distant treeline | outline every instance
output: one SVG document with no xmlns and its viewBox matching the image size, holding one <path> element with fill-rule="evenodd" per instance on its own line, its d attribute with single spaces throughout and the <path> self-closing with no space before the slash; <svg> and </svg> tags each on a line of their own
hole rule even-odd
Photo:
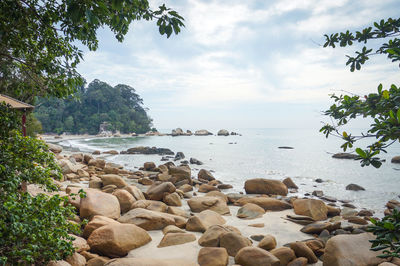
<svg viewBox="0 0 400 266">
<path fill-rule="evenodd" d="M 99 125 L 104 122 L 110 124 L 110 130 L 118 130 L 122 133 L 143 133 L 151 130 L 152 119 L 148 116 L 144 107 L 142 98 L 135 93 L 135 89 L 127 85 L 120 84 L 114 87 L 106 83 L 96 79 L 89 84 L 86 88 L 79 88 L 77 99 L 73 98 L 65 99 L 52 98 L 48 99 L 42 98 L 38 99 L 34 115 L 42 124 L 43 131 L 46 133 L 55 133 L 59 134 L 65 132 L 76 134 L 85 134 L 83 133 L 96 134 L 99 132 Z"/>
</svg>

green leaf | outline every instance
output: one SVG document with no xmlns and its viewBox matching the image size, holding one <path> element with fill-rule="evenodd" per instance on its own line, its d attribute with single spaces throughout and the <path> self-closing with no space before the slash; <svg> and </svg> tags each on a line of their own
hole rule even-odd
<svg viewBox="0 0 400 266">
<path fill-rule="evenodd" d="M 355 150 L 358 155 L 363 158 L 367 158 L 367 153 L 366 155 L 365 151 L 360 148 L 356 148 L 356 150 Z"/>
<path fill-rule="evenodd" d="M 382 92 L 382 94 L 385 99 L 389 99 L 389 91 L 385 90 Z"/>
</svg>

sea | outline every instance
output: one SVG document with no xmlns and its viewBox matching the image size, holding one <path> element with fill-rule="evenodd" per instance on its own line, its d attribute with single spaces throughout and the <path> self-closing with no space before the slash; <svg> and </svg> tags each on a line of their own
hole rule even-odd
<svg viewBox="0 0 400 266">
<path fill-rule="evenodd" d="M 195 158 L 201 161 L 203 165 L 190 165 L 192 169 L 192 175 L 196 177 L 198 169 L 212 170 L 216 179 L 233 186 L 234 188 L 223 192 L 244 192 L 244 181 L 252 178 L 283 179 L 289 176 L 299 186 L 298 193 L 290 194 L 302 196 L 315 190 L 322 190 L 325 195 L 341 200 L 350 200 L 356 207 L 369 209 L 375 211 L 377 217 L 382 216 L 385 204 L 388 200 L 395 199 L 399 200 L 400 190 L 400 165 L 391 163 L 391 158 L 396 155 L 400 155 L 400 146 L 397 142 L 389 148 L 386 153 L 380 154 L 380 158 L 387 160 L 378 170 L 371 166 L 361 167 L 358 160 L 332 159 L 333 153 L 342 152 L 340 146 L 342 142 L 339 138 L 331 137 L 327 138 L 316 129 L 239 129 L 233 130 L 241 135 L 216 136 L 217 131 L 211 131 L 215 135 L 203 136 L 153 136 L 90 138 L 84 139 L 63 140 L 59 143 L 65 147 L 84 152 L 114 150 L 123 151 L 133 147 L 144 146 L 163 148 L 168 148 L 175 152 L 183 152 L 186 160 Z M 127 169 L 134 170 L 142 166 L 145 162 L 152 161 L 158 165 L 164 163 L 159 155 L 135 155 L 119 154 L 121 155 L 107 155 L 106 160 L 122 165 Z M 351 183 L 357 184 L 363 187 L 366 191 L 349 191 L 344 188 Z M 281 146 L 288 146 L 294 149 L 280 149 Z M 369 142 L 360 142 L 359 146 L 367 145 Z M 315 179 L 322 179 L 323 183 L 317 183 Z M 160 130 L 160 132 L 172 132 L 169 130 Z"/>
</svg>

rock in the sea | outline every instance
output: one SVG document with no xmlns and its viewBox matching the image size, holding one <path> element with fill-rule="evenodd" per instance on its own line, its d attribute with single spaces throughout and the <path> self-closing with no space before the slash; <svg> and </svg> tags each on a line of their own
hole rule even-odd
<svg viewBox="0 0 400 266">
<path fill-rule="evenodd" d="M 164 196 L 165 193 L 169 194 L 175 192 L 176 189 L 173 183 L 169 182 L 165 182 L 160 184 L 152 186 L 147 190 L 147 193 L 148 199 L 153 200 L 162 200 Z"/>
<path fill-rule="evenodd" d="M 253 203 L 248 203 L 244 205 L 238 210 L 236 217 L 237 216 L 238 218 L 247 219 L 254 219 L 260 217 L 264 214 L 265 214 L 265 210 L 261 207 Z"/>
<path fill-rule="evenodd" d="M 182 217 L 160 212 L 152 211 L 140 208 L 136 208 L 131 210 L 123 215 L 118 219 L 119 222 L 124 223 L 134 224 L 146 230 L 158 230 L 162 229 L 168 225 L 175 225 L 179 227 L 185 226 L 187 220 Z"/>
<path fill-rule="evenodd" d="M 145 162 L 143 167 L 145 171 L 153 171 L 156 167 L 155 163 L 153 162 Z"/>
<path fill-rule="evenodd" d="M 318 261 L 318 259 L 312 250 L 303 242 L 295 241 L 297 242 L 290 243 L 290 248 L 294 251 L 296 256 L 299 257 L 303 257 L 307 258 L 309 264 L 310 263 L 317 263 Z"/>
<path fill-rule="evenodd" d="M 228 263 L 229 257 L 227 252 L 226 249 L 218 247 L 205 247 L 201 249 L 200 250 L 198 256 L 198 261 L 199 265 L 204 266 L 224 266 L 228 265 Z"/>
<path fill-rule="evenodd" d="M 215 197 L 196 197 L 189 199 L 187 202 L 192 212 L 200 212 L 204 210 L 211 210 L 216 212 L 222 215 L 229 214 L 230 214 L 230 211 L 226 203 L 223 199 Z"/>
<path fill-rule="evenodd" d="M 269 252 L 260 248 L 254 247 L 244 247 L 239 251 L 235 257 L 235 263 L 240 265 L 243 266 L 259 266 L 263 265 L 268 266 L 280 266 L 280 262 L 279 259 Z"/>
<path fill-rule="evenodd" d="M 180 245 L 186 243 L 196 241 L 196 237 L 194 234 L 188 233 L 171 233 L 173 232 L 164 235 L 164 236 L 157 247 L 159 248 L 176 245 Z"/>
<path fill-rule="evenodd" d="M 90 218 L 96 215 L 100 215 L 108 217 L 108 218 L 117 219 L 120 217 L 120 204 L 117 198 L 113 195 L 106 193 L 93 190 L 89 190 L 91 191 L 86 191 L 86 198 L 81 198 L 80 203 L 80 218 Z"/>
<path fill-rule="evenodd" d="M 219 214 L 214 211 L 210 210 L 205 210 L 195 215 L 190 217 L 187 221 L 186 226 L 186 231 L 204 232 L 210 227 L 214 225 L 221 225 L 226 223 L 225 219 Z"/>
<path fill-rule="evenodd" d="M 202 162 L 195 158 L 190 158 L 190 164 L 203 165 L 203 162 Z"/>
<path fill-rule="evenodd" d="M 131 148 L 124 152 L 121 152 L 121 154 L 150 154 L 167 155 L 174 155 L 174 151 L 173 153 L 170 149 L 165 148 L 147 147 L 139 146 L 141 147 L 137 147 Z"/>
<path fill-rule="evenodd" d="M 130 258 L 126 257 L 128 258 L 120 258 L 111 260 L 105 264 L 103 265 L 106 266 L 198 266 L 198 264 L 186 259 L 163 259 L 141 258 Z"/>
<path fill-rule="evenodd" d="M 359 156 L 355 154 L 347 153 L 337 153 L 333 155 L 332 158 L 343 159 L 353 159 L 353 160 L 358 158 Z"/>
<path fill-rule="evenodd" d="M 293 250 L 287 247 L 282 247 L 278 248 L 275 248 L 269 252 L 280 260 L 280 266 L 284 266 L 288 265 L 288 263 L 296 258 L 295 254 Z"/>
<path fill-rule="evenodd" d="M 237 205 L 242 206 L 248 203 L 252 203 L 257 205 L 261 207 L 266 211 L 280 211 L 293 208 L 292 207 L 289 203 L 288 203 L 284 201 L 273 198 L 263 197 L 256 197 L 252 198 L 248 197 L 244 197 L 237 200 L 236 200 L 234 204 Z"/>
<path fill-rule="evenodd" d="M 129 251 L 144 245 L 151 241 L 151 238 L 147 232 L 143 229 L 135 225 L 131 224 L 111 224 L 103 226 L 93 231 L 88 240 L 88 243 L 92 251 L 104 256 L 111 257 L 119 257 L 126 256 Z"/>
<path fill-rule="evenodd" d="M 264 194 L 281 195 L 286 196 L 288 192 L 288 189 L 285 184 L 278 180 L 269 179 L 257 178 L 255 179 L 250 179 L 245 182 L 245 187 L 244 187 L 247 194 Z"/>
<path fill-rule="evenodd" d="M 174 161 L 182 160 L 186 157 L 185 156 L 183 152 L 177 152 L 174 158 Z"/>
<path fill-rule="evenodd" d="M 295 149 L 293 147 L 289 146 L 280 146 L 277 148 L 282 149 Z"/>
<path fill-rule="evenodd" d="M 364 188 L 356 184 L 350 184 L 346 186 L 346 190 L 351 190 L 356 191 L 365 190 Z"/>
<path fill-rule="evenodd" d="M 203 136 L 212 135 L 212 133 L 204 129 L 200 130 L 195 131 L 194 135 L 197 136 Z"/>
<path fill-rule="evenodd" d="M 286 188 L 297 189 L 298 189 L 298 187 L 293 181 L 290 177 L 285 178 L 282 182 L 288 187 Z"/>
<path fill-rule="evenodd" d="M 251 246 L 252 244 L 251 240 L 245 237 L 234 232 L 229 232 L 220 236 L 220 247 L 221 247 L 225 248 L 230 256 L 236 256 L 236 255 L 239 251 L 240 250 L 245 247 Z"/>
<path fill-rule="evenodd" d="M 308 216 L 312 218 L 316 221 L 326 220 L 327 218 L 328 209 L 323 201 L 314 199 L 298 199 L 293 202 L 294 212 L 299 215 L 303 215 Z"/>
<path fill-rule="evenodd" d="M 275 237 L 271 235 L 267 235 L 259 242 L 258 247 L 263 249 L 269 251 L 275 248 L 277 244 Z"/>
<path fill-rule="evenodd" d="M 215 180 L 214 176 L 212 175 L 210 171 L 203 169 L 201 169 L 198 174 L 198 179 L 200 179 L 210 181 Z"/>
<path fill-rule="evenodd" d="M 368 266 L 377 265 L 385 260 L 377 257 L 377 255 L 383 254 L 380 252 L 370 251 L 371 245 L 372 244 L 368 241 L 376 238 L 370 233 L 361 233 L 363 234 L 351 235 L 338 235 L 331 238 L 327 241 L 324 254 L 323 261 L 324 265 L 334 266 L 351 265 L 363 265 Z"/>
<path fill-rule="evenodd" d="M 400 156 L 395 156 L 391 159 L 391 163 L 393 163 L 400 164 Z"/>
<path fill-rule="evenodd" d="M 227 130 L 223 129 L 222 129 L 218 131 L 217 135 L 220 136 L 229 136 L 229 132 Z"/>
</svg>

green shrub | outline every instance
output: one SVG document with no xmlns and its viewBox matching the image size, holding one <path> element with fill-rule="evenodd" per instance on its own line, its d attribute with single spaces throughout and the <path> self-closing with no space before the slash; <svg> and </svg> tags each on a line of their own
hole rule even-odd
<svg viewBox="0 0 400 266">
<path fill-rule="evenodd" d="M 53 178 L 61 178 L 61 172 L 56 162 L 53 154 L 47 151 L 47 146 L 43 141 L 34 139 L 30 137 L 23 137 L 19 131 L 20 127 L 19 121 L 20 115 L 3 104 L 0 104 L 0 226 L 0 265 L 8 264 L 10 265 L 29 264 L 42 265 L 51 260 L 59 260 L 73 254 L 72 237 L 67 233 L 78 233 L 79 225 L 72 224 L 67 220 L 74 216 L 75 208 L 68 204 L 68 197 L 41 195 L 33 196 L 21 189 L 21 184 L 24 182 L 37 184 L 47 191 L 54 191 L 58 188 L 54 185 Z"/>
</svg>

